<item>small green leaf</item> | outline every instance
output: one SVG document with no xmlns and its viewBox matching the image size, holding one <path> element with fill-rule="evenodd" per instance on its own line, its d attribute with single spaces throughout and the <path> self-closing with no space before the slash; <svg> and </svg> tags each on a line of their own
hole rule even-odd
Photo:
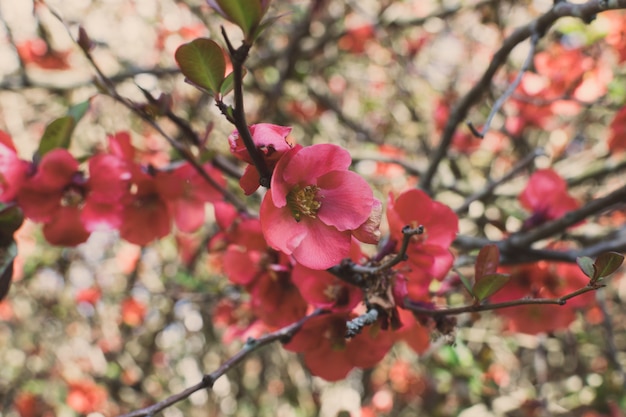
<svg viewBox="0 0 626 417">
<path fill-rule="evenodd" d="M 622 264 L 624 260 L 624 255 L 614 252 L 607 252 L 599 255 L 596 259 L 594 266 L 596 272 L 596 276 L 594 278 L 598 279 L 606 277 L 610 275 L 616 271 Z"/>
<path fill-rule="evenodd" d="M 59 148 L 68 149 L 70 145 L 71 137 L 76 126 L 89 109 L 91 100 L 90 98 L 69 108 L 66 116 L 56 119 L 47 126 L 41 139 L 37 154 L 39 158 L 51 150 Z"/>
<path fill-rule="evenodd" d="M 212 40 L 204 38 L 199 38 L 182 45 L 175 51 L 175 58 L 181 71 L 189 81 L 213 93 L 220 91 L 220 86 L 224 80 L 226 64 L 222 48 Z"/>
<path fill-rule="evenodd" d="M 13 273 L 13 263 L 17 253 L 17 245 L 12 239 L 8 244 L 0 247 L 0 302 L 5 298 L 9 291 Z"/>
<path fill-rule="evenodd" d="M 256 40 L 262 33 L 262 32 L 270 26 L 274 24 L 276 21 L 284 16 L 284 14 L 272 17 L 266 19 L 259 25 L 258 26 L 254 32 L 252 38 L 252 40 Z"/>
<path fill-rule="evenodd" d="M 459 278 L 466 289 L 471 296 L 474 297 L 474 294 L 472 288 L 472 284 L 470 280 L 459 272 L 457 271 Z"/>
<path fill-rule="evenodd" d="M 91 101 L 91 98 L 85 101 L 77 104 L 69 108 L 67 112 L 68 116 L 73 116 L 75 123 L 78 123 L 84 116 L 89 109 Z"/>
<path fill-rule="evenodd" d="M 252 30 L 256 29 L 259 24 L 264 12 L 262 9 L 260 0 L 217 0 L 219 6 L 227 17 L 230 20 L 242 29 L 247 39 L 251 34 Z"/>
<path fill-rule="evenodd" d="M 480 251 L 476 259 L 475 266 L 475 280 L 478 281 L 484 276 L 496 273 L 499 264 L 499 260 L 500 256 L 498 247 L 494 244 L 490 244 L 483 247 Z"/>
<path fill-rule="evenodd" d="M 0 246 L 1 246 L 8 242 L 12 241 L 14 232 L 21 226 L 24 220 L 24 216 L 22 210 L 17 206 L 6 206 L 0 209 Z"/>
<path fill-rule="evenodd" d="M 53 149 L 61 148 L 65 149 L 69 148 L 71 136 L 76 125 L 76 121 L 73 116 L 68 115 L 57 119 L 52 122 L 47 126 L 41 139 L 37 153 L 40 158 Z"/>
<path fill-rule="evenodd" d="M 231 72 L 225 78 L 220 88 L 220 95 L 223 97 L 232 91 L 234 87 L 234 74 L 235 73 Z M 247 72 L 245 68 L 242 68 L 242 80 L 245 76 Z"/>
<path fill-rule="evenodd" d="M 510 275 L 506 274 L 495 273 L 493 274 L 485 275 L 480 278 L 475 284 L 473 288 L 473 293 L 478 301 L 482 301 L 499 291 L 510 279 Z"/>
<path fill-rule="evenodd" d="M 594 279 L 596 272 L 593 259 L 589 257 L 584 256 L 582 257 L 578 257 L 577 256 L 576 261 L 583 273 L 591 279 Z"/>
</svg>

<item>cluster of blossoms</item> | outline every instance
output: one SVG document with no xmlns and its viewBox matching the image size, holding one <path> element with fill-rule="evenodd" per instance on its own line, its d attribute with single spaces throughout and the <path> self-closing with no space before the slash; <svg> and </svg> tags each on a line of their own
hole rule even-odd
<svg viewBox="0 0 626 417">
<path fill-rule="evenodd" d="M 220 189 L 226 185 L 221 173 L 209 164 L 201 166 L 216 186 L 211 186 L 192 164 L 185 162 L 158 167 L 141 162 L 126 131 L 108 137 L 108 149 L 87 159 L 84 173 L 78 161 L 65 149 L 53 149 L 30 162 L 19 159 L 10 136 L 0 132 L 0 202 L 20 206 L 26 217 L 43 224 L 44 237 L 52 244 L 71 246 L 84 242 L 94 230 L 103 228 L 117 230 L 123 239 L 142 246 L 169 234 L 174 223 L 181 232 L 195 232 L 205 223 L 205 203 L 213 203 L 218 231 L 208 243 L 210 257 L 230 281 L 250 294 L 236 304 L 224 299 L 215 311 L 216 322 L 228 324 L 227 337 L 252 336 L 296 322 L 318 308 L 327 313 L 308 320 L 285 348 L 302 354 L 311 372 L 330 380 L 342 379 L 353 367 L 371 367 L 381 360 L 395 342 L 404 341 L 419 353 L 428 347 L 433 326 L 441 325 L 404 309 L 406 301 L 434 309 L 432 284 L 449 275 L 454 259 L 450 249 L 458 231 L 458 218 L 452 210 L 416 188 L 388 197 L 386 215 L 390 235 L 374 256 L 366 255 L 361 245 L 379 243 L 383 209 L 366 180 L 349 169 L 352 161 L 348 152 L 335 144 L 321 144 L 304 147 L 290 141 L 291 128 L 260 123 L 249 128 L 254 144 L 272 175 L 270 188 L 264 193 L 258 218 L 242 212 L 226 202 Z M 523 226 L 529 229 L 577 207 L 577 202 L 568 194 L 565 182 L 553 170 L 537 170 L 520 196 L 521 205 L 533 212 Z M 549 265 L 533 264 L 512 270 L 513 283 L 491 299 L 498 300 L 548 294 L 559 297 L 575 285 L 584 284 L 585 277 L 579 274 L 563 287 Z M 359 285 L 339 279 L 330 269 L 344 264 L 376 266 L 400 252 L 407 226 L 422 232 L 411 236 L 406 249 L 406 261 L 375 273 L 368 283 Z M 232 155 L 248 164 L 239 182 L 246 196 L 255 193 L 259 187 L 260 177 L 238 131 L 228 137 Z M 515 314 L 508 316 L 511 328 L 532 333 L 564 327 L 574 318 L 572 314 L 559 314 L 560 322 L 532 321 L 536 326 L 515 319 Z M 346 338 L 347 324 L 375 308 L 379 315 L 368 326 Z"/>
<path fill-rule="evenodd" d="M 417 190 L 410 190 L 397 197 L 389 196 L 387 216 L 391 234 L 384 250 L 390 255 L 397 252 L 403 239 L 402 230 L 405 225 L 424 226 L 424 233 L 413 237 L 407 253 L 409 261 L 381 278 L 379 288 L 364 288 L 342 281 L 327 270 L 347 259 L 358 265 L 372 261 L 362 252 L 361 245 L 379 242 L 382 205 L 364 179 L 350 170 L 351 158 L 347 151 L 336 145 L 322 144 L 305 147 L 293 143 L 289 138 L 290 128 L 258 123 L 249 128 L 255 145 L 272 172 L 271 188 L 263 196 L 258 220 L 239 213 L 227 204 L 215 204 L 216 218 L 221 231 L 210 241 L 209 250 L 218 254 L 222 269 L 232 283 L 243 286 L 250 295 L 250 301 L 240 306 L 239 312 L 245 312 L 245 320 L 232 320 L 237 314 L 228 301 L 221 304 L 219 311 L 220 320 L 231 326 L 228 334 L 255 335 L 260 325 L 270 329 L 294 322 L 316 308 L 326 310 L 328 314 L 310 319 L 285 347 L 289 350 L 302 353 L 306 364 L 313 373 L 329 380 L 342 379 L 353 367 L 371 367 L 381 360 L 395 342 L 404 341 L 420 353 L 428 347 L 431 328 L 402 307 L 405 297 L 427 301 L 431 280 L 441 279 L 449 272 L 453 259 L 449 247 L 458 230 L 458 219 L 451 209 Z M 238 132 L 234 132 L 229 139 L 232 154 L 248 163 L 240 184 L 246 195 L 255 192 L 259 183 L 259 176 Z M 346 338 L 346 323 L 366 312 L 365 299 L 385 311 L 377 322 L 352 338 Z"/>
<path fill-rule="evenodd" d="M 222 200 L 222 193 L 205 181 L 194 167 L 187 163 L 160 169 L 137 162 L 137 151 L 131 143 L 130 136 L 126 131 L 109 136 L 108 151 L 95 154 L 86 162 L 88 175 L 81 170 L 78 162 L 66 149 L 58 148 L 51 150 L 32 162 L 19 159 L 10 136 L 0 131 L 0 202 L 7 204 L 17 204 L 27 218 L 43 224 L 43 232 L 47 241 L 55 245 L 72 246 L 85 242 L 93 231 L 104 229 L 119 230 L 121 237 L 132 243 L 143 245 L 170 234 L 173 221 L 181 232 L 191 232 L 196 230 L 204 223 L 205 203 Z M 225 185 L 225 181 L 220 172 L 208 164 L 202 167 L 214 180 L 216 184 Z"/>
</svg>

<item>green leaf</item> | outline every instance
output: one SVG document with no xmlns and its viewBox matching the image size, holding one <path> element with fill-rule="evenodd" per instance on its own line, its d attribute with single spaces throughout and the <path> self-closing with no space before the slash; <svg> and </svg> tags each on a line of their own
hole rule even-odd
<svg viewBox="0 0 626 417">
<path fill-rule="evenodd" d="M 66 116 L 56 119 L 47 126 L 41 139 L 37 154 L 39 159 L 48 152 L 54 149 L 61 148 L 65 149 L 69 148 L 73 132 L 77 124 L 84 116 L 89 109 L 91 100 L 90 98 L 69 108 Z"/>
<path fill-rule="evenodd" d="M 247 39 L 251 34 L 251 33 L 259 24 L 263 16 L 263 12 L 260 0 L 217 0 L 217 2 L 224 13 L 230 20 L 242 29 Z"/>
<path fill-rule="evenodd" d="M 225 78 L 220 88 L 220 94 L 222 97 L 226 95 L 232 91 L 234 87 L 234 74 L 235 73 L 231 72 Z M 246 69 L 242 67 L 242 79 L 244 78 L 247 73 Z"/>
<path fill-rule="evenodd" d="M 596 273 L 596 269 L 594 265 L 594 260 L 589 257 L 583 256 L 585 257 L 578 257 L 577 256 L 576 261 L 583 273 L 591 279 L 594 279 L 594 277 Z"/>
<path fill-rule="evenodd" d="M 622 264 L 624 260 L 624 255 L 614 252 L 607 252 L 599 255 L 596 259 L 594 266 L 596 273 L 594 277 L 597 280 L 608 276 L 615 272 Z"/>
<path fill-rule="evenodd" d="M 475 266 L 475 281 L 479 281 L 483 276 L 492 274 L 496 273 L 497 268 L 499 264 L 499 260 L 500 256 L 498 247 L 494 244 L 490 244 L 483 247 L 480 251 L 476 259 Z"/>
<path fill-rule="evenodd" d="M 189 43 L 181 45 L 175 52 L 175 58 L 180 69 L 187 79 L 198 86 L 207 90 L 214 94 L 219 91 L 221 85 L 224 80 L 226 64 L 222 48 L 212 40 L 204 38 L 198 38 Z"/>
<path fill-rule="evenodd" d="M 24 216 L 22 210 L 17 206 L 6 206 L 0 210 L 0 246 L 1 246 L 13 240 L 13 234 L 22 224 L 24 220 Z"/>
<path fill-rule="evenodd" d="M 252 36 L 252 40 L 256 40 L 262 33 L 263 31 L 273 24 L 279 19 L 283 17 L 286 14 L 283 14 L 266 19 L 257 27 Z"/>
<path fill-rule="evenodd" d="M 17 253 L 17 245 L 12 239 L 8 244 L 0 247 L 0 302 L 5 298 L 9 291 L 13 273 L 13 263 Z"/>
<path fill-rule="evenodd" d="M 495 273 L 493 274 L 485 275 L 480 278 L 475 284 L 473 288 L 473 293 L 478 301 L 482 301 L 499 291 L 510 279 L 510 275 L 506 274 Z"/>
<path fill-rule="evenodd" d="M 68 110 L 67 115 L 74 118 L 75 123 L 78 123 L 84 116 L 89 109 L 91 101 L 91 98 L 85 101 L 72 106 Z"/>
<path fill-rule="evenodd" d="M 74 117 L 69 115 L 56 119 L 47 126 L 41 139 L 37 153 L 40 158 L 53 149 L 61 148 L 65 149 L 69 148 L 71 136 L 76 125 L 76 121 Z"/>
<path fill-rule="evenodd" d="M 470 280 L 459 272 L 457 271 L 459 278 L 466 289 L 471 296 L 474 297 L 474 294 L 472 288 L 472 284 Z"/>
</svg>

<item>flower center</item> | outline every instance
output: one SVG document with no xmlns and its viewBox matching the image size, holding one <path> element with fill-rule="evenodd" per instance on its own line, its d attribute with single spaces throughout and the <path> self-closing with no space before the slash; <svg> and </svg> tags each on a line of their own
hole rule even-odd
<svg viewBox="0 0 626 417">
<path fill-rule="evenodd" d="M 312 218 L 316 218 L 316 215 L 321 206 L 321 202 L 316 199 L 319 187 L 312 185 L 310 185 L 303 188 L 297 186 L 292 190 L 289 193 L 287 197 L 287 203 L 295 220 L 299 222 L 303 214 Z"/>
</svg>

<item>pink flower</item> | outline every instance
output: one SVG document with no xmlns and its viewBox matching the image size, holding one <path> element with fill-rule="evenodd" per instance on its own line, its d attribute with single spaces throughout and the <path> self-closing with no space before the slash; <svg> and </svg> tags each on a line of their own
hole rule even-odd
<svg viewBox="0 0 626 417">
<path fill-rule="evenodd" d="M 6 203 L 14 200 L 20 188 L 26 177 L 27 171 L 29 170 L 30 164 L 18 158 L 12 139 L 8 134 L 0 130 L 0 202 Z"/>
<path fill-rule="evenodd" d="M 348 170 L 352 159 L 347 151 L 333 144 L 321 144 L 303 148 L 298 146 L 288 152 L 278 161 L 272 177 L 271 188 L 266 194 L 261 205 L 260 217 L 263 234 L 271 247 L 295 258 L 297 262 L 311 269 L 327 269 L 350 255 L 351 236 L 362 226 L 372 233 L 375 229 L 369 221 L 370 217 L 378 215 L 377 202 L 367 182 L 357 174 Z"/>
<path fill-rule="evenodd" d="M 132 186 L 130 191 L 122 198 L 123 209 L 121 214 L 122 222 L 119 230 L 121 237 L 130 242 L 139 245 L 145 245 L 156 239 L 160 239 L 170 233 L 171 225 L 171 217 L 166 202 L 163 197 L 158 191 L 157 178 L 145 172 L 138 165 L 133 169 L 131 182 Z"/>
<path fill-rule="evenodd" d="M 520 195 L 519 200 L 523 207 L 532 212 L 532 215 L 524 223 L 523 228 L 526 229 L 537 226 L 547 221 L 559 218 L 579 207 L 579 203 L 568 193 L 566 181 L 557 173 L 551 169 L 542 169 L 534 172 L 531 176 L 526 187 Z"/>
<path fill-rule="evenodd" d="M 312 374 L 330 381 L 336 381 L 344 378 L 354 368 L 369 368 L 381 361 L 392 346 L 395 340 L 392 332 L 383 331 L 376 325 L 366 327 L 361 333 L 350 339 L 345 338 L 347 320 L 353 319 L 355 314 L 343 313 L 334 313 L 316 317 L 307 321 L 299 332 L 285 345 L 285 349 L 303 354 L 305 363 Z"/>
<path fill-rule="evenodd" d="M 448 206 L 432 200 L 427 194 L 420 190 L 412 189 L 403 193 L 395 200 L 390 196 L 388 205 L 387 216 L 391 236 L 399 245 L 403 238 L 402 230 L 405 225 L 416 227 L 420 225 L 424 226 L 424 234 L 413 236 L 407 250 L 408 262 L 411 270 L 404 274 L 407 278 L 407 287 L 409 295 L 412 299 L 420 299 L 427 290 L 432 278 L 441 279 L 446 275 L 453 263 L 453 256 L 449 250 L 458 230 L 458 219 L 456 215 Z"/>
<path fill-rule="evenodd" d="M 222 194 L 205 180 L 191 164 L 185 162 L 172 171 L 159 171 L 156 176 L 158 192 L 165 200 L 177 226 L 181 231 L 189 233 L 197 230 L 203 225 L 205 218 L 205 206 L 207 202 L 215 202 L 223 199 Z M 223 187 L 227 184 L 220 172 L 207 162 L 203 167 L 206 173 L 218 184 Z"/>
<path fill-rule="evenodd" d="M 314 307 L 328 309 L 334 312 L 351 312 L 363 298 L 363 293 L 361 289 L 342 281 L 335 276 L 324 270 L 313 270 L 305 267 L 297 263 L 292 272 L 291 278 L 305 300 Z"/>
<path fill-rule="evenodd" d="M 25 215 L 35 221 L 44 223 L 43 233 L 47 241 L 56 245 L 73 246 L 83 242 L 87 239 L 90 233 L 85 227 L 81 219 L 80 210 L 85 201 L 87 190 L 84 177 L 78 170 L 78 163 L 66 149 L 55 149 L 44 155 L 37 168 L 37 172 L 31 177 L 25 180 L 17 195 L 17 200 Z"/>
<path fill-rule="evenodd" d="M 248 126 L 256 147 L 261 153 L 269 170 L 273 170 L 276 164 L 283 154 L 292 149 L 294 145 L 287 138 L 292 129 L 287 127 L 264 123 Z M 250 195 L 259 188 L 260 182 L 260 176 L 240 136 L 238 131 L 234 131 L 229 137 L 230 149 L 232 154 L 239 159 L 248 163 L 243 175 L 240 180 L 240 184 L 246 195 Z"/>
</svg>

